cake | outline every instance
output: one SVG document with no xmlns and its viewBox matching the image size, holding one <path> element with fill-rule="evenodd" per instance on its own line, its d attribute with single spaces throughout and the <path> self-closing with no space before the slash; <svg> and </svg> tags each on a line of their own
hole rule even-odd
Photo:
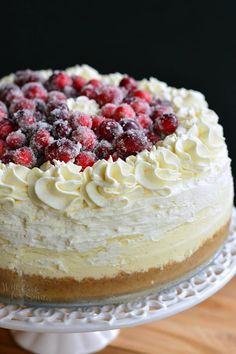
<svg viewBox="0 0 236 354">
<path fill-rule="evenodd" d="M 222 127 L 218 122 L 218 116 L 209 108 L 203 95 L 197 91 L 173 88 L 155 78 L 136 80 L 129 76 L 118 73 L 103 75 L 87 65 L 81 65 L 61 71 L 43 70 L 39 71 L 23 70 L 0 79 L 0 266 L 0 296 L 4 301 L 42 303 L 70 303 L 118 301 L 122 297 L 166 287 L 202 267 L 215 255 L 227 237 L 233 202 L 233 187 L 230 163 Z"/>
</svg>

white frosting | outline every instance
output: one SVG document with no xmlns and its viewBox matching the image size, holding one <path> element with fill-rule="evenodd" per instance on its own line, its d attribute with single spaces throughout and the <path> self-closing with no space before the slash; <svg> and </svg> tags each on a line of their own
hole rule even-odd
<svg viewBox="0 0 236 354">
<path fill-rule="evenodd" d="M 71 98 L 67 99 L 67 104 L 70 112 L 80 111 L 81 112 L 86 113 L 84 114 L 94 115 L 99 112 L 99 107 L 95 100 L 87 98 L 86 96 L 80 96 L 76 98 L 77 99 Z"/>
</svg>

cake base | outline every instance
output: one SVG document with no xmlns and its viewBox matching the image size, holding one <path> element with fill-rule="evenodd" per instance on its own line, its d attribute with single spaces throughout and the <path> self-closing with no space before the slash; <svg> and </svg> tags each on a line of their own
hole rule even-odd
<svg viewBox="0 0 236 354">
<path fill-rule="evenodd" d="M 228 234 L 230 221 L 223 226 L 193 254 L 183 262 L 171 263 L 162 269 L 158 268 L 152 268 L 145 272 L 138 272 L 129 274 L 125 273 L 121 273 L 117 276 L 113 278 L 104 278 L 98 279 L 86 278 L 79 282 L 70 277 L 60 278 L 45 278 L 39 275 L 29 275 L 25 274 L 21 275 L 9 269 L 0 269 L 0 297 L 8 302 L 13 302 L 22 303 L 27 302 L 48 304 L 52 303 L 59 304 L 74 303 L 76 304 L 81 303 L 98 302 L 106 298 L 106 300 L 110 298 L 110 302 L 116 300 L 115 297 L 139 292 L 149 289 L 155 289 L 162 288 L 170 282 L 174 282 L 192 272 L 200 266 L 208 261 L 217 251 L 223 243 Z"/>
</svg>

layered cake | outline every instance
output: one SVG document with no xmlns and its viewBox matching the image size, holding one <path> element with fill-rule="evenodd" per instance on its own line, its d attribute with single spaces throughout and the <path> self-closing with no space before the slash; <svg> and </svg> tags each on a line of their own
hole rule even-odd
<svg viewBox="0 0 236 354">
<path fill-rule="evenodd" d="M 42 71 L 22 70 L 3 78 L 0 82 L 0 271 L 0 298 L 47 303 L 71 303 L 104 300 L 168 285 L 205 264 L 216 252 L 227 237 L 233 202 L 233 187 L 230 163 L 221 125 L 215 112 L 209 109 L 204 97 L 201 93 L 191 90 L 173 88 L 155 78 L 145 79 L 138 81 L 129 76 L 118 73 L 103 75 L 87 65 L 82 65 L 59 71 L 46 70 Z"/>
</svg>

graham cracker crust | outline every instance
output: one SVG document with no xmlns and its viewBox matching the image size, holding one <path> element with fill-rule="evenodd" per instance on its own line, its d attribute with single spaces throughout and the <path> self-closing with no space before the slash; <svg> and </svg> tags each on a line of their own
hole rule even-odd
<svg viewBox="0 0 236 354">
<path fill-rule="evenodd" d="M 213 256 L 223 243 L 228 235 L 229 225 L 229 221 L 215 233 L 212 238 L 208 240 L 191 256 L 182 262 L 174 263 L 168 265 L 162 269 L 158 268 L 152 268 L 145 272 L 127 273 L 121 273 L 117 276 L 113 278 L 106 278 L 98 279 L 86 278 L 79 282 L 74 279 L 69 277 L 61 278 L 45 278 L 39 275 L 28 275 L 26 274 L 20 275 L 16 272 L 8 269 L 0 269 L 0 297 L 9 301 L 20 300 L 45 303 L 79 303 L 80 301 L 99 300 L 106 298 L 142 291 L 146 289 L 156 288 L 179 278 L 199 267 L 200 265 L 205 263 Z"/>
</svg>

